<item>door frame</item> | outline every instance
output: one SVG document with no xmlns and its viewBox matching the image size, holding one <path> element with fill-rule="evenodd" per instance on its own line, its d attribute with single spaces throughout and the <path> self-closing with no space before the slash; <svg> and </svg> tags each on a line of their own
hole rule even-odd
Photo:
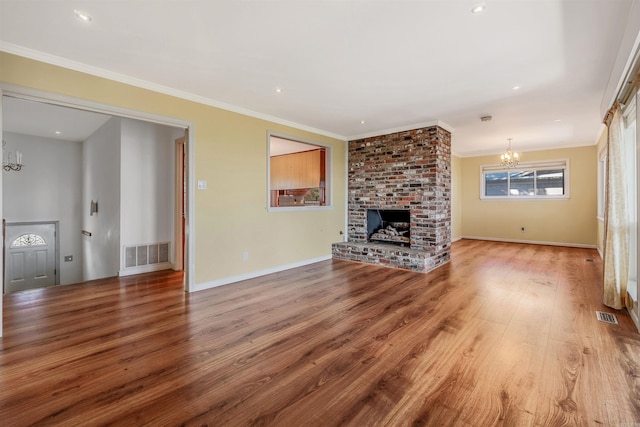
<svg viewBox="0 0 640 427">
<path fill-rule="evenodd" d="M 8 245 L 6 238 L 6 227 L 17 226 L 46 225 L 54 225 L 54 257 L 55 263 L 54 286 L 60 285 L 60 259 L 59 254 L 60 254 L 59 231 L 59 221 L 19 221 L 17 222 L 4 222 L 5 229 L 3 235 L 3 256 L 2 265 L 5 266 L 6 258 L 6 249 Z M 3 267 L 2 290 L 4 294 L 6 291 L 5 272 Z"/>
<path fill-rule="evenodd" d="M 188 129 L 185 129 L 185 135 L 179 138 L 174 141 L 175 149 L 175 169 L 174 224 L 174 270 L 180 271 L 184 269 L 185 237 L 185 213 L 186 206 L 185 168 L 185 142 L 188 137 Z"/>
<path fill-rule="evenodd" d="M 171 117 L 154 114 L 95 102 L 79 98 L 71 97 L 25 87 L 0 82 L 0 102 L 6 96 L 27 100 L 95 112 L 178 128 L 187 129 L 184 147 L 186 160 L 185 165 L 185 180 L 187 185 L 185 209 L 184 256 L 184 287 L 187 292 L 195 292 L 195 240 L 192 226 L 195 222 L 195 189 L 194 167 L 195 163 L 193 122 Z M 3 217 L 2 204 L 2 178 L 0 173 L 0 216 Z M 1 117 L 2 109 L 0 104 L 0 133 L 2 129 Z M 4 290 L 4 275 L 2 278 Z M 0 317 L 0 331 L 2 326 Z M 2 313 L 0 304 L 0 314 Z"/>
<path fill-rule="evenodd" d="M 3 170 L 0 170 L 0 218 L 3 218 L 2 237 L 2 242 L 4 242 L 5 236 L 4 218 L 3 209 Z M 4 97 L 4 89 L 1 83 L 0 86 L 0 138 L 3 134 L 3 122 L 2 120 L 3 116 L 2 101 Z M 4 328 L 3 321 L 3 301 L 4 297 L 0 296 L 0 339 L 3 335 Z M 3 243 L 3 252 L 0 258 L 0 264 L 2 272 L 2 295 L 4 295 L 4 268 L 5 270 L 4 262 L 5 252 Z"/>
</svg>

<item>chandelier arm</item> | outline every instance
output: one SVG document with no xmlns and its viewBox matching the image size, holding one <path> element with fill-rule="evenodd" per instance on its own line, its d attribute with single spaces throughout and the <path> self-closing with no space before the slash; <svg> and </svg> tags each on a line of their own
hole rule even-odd
<svg viewBox="0 0 640 427">
<path fill-rule="evenodd" d="M 9 151 L 7 154 L 7 161 L 4 160 L 4 152 L 6 149 L 7 142 L 3 138 L 2 143 L 3 154 L 2 169 L 5 171 L 19 171 L 23 168 L 22 157 L 22 153 L 16 150 L 15 155 Z"/>
</svg>

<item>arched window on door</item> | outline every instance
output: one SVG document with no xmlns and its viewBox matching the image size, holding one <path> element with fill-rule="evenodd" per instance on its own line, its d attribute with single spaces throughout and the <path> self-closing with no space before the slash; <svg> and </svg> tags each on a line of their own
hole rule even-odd
<svg viewBox="0 0 640 427">
<path fill-rule="evenodd" d="M 23 234 L 18 237 L 11 243 L 10 248 L 24 247 L 41 246 L 46 246 L 47 244 L 43 237 L 37 234 L 31 233 Z"/>
</svg>

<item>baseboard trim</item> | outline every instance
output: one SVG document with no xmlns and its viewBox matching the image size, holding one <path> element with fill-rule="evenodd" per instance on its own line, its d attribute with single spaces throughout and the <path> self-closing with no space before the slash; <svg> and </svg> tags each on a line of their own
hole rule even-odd
<svg viewBox="0 0 640 427">
<path fill-rule="evenodd" d="M 319 257 L 298 262 L 283 265 L 271 268 L 256 271 L 239 275 L 223 278 L 208 282 L 200 283 L 195 285 L 193 291 L 199 291 L 213 288 L 238 282 L 263 276 L 283 271 L 308 265 L 323 261 L 329 260 L 333 257 L 330 255 L 329 255 Z"/>
<path fill-rule="evenodd" d="M 530 240 L 508 239 L 487 237 L 473 236 L 462 236 L 462 239 L 479 240 L 492 241 L 512 243 L 533 244 L 540 245 L 557 246 L 570 247 L 582 248 L 597 249 L 597 245 L 590 245 L 575 243 L 556 242 L 534 241 Z"/>
<path fill-rule="evenodd" d="M 170 269 L 174 269 L 174 263 L 166 262 L 168 263 L 163 263 L 151 264 L 133 267 L 127 268 L 119 271 L 118 274 L 120 276 L 127 276 L 164 270 Z"/>
<path fill-rule="evenodd" d="M 451 243 L 453 243 L 463 239 L 463 237 L 461 236 L 456 237 L 451 239 Z"/>
<path fill-rule="evenodd" d="M 638 306 L 638 302 L 634 300 L 628 290 L 627 291 L 625 296 L 624 305 L 636 327 L 640 333 L 640 320 L 636 311 Z M 637 283 L 630 280 L 627 285 L 628 288 L 635 286 L 637 289 Z"/>
<path fill-rule="evenodd" d="M 637 314 L 632 310 L 628 308 L 627 307 L 627 311 L 630 315 L 630 316 L 638 331 L 639 333 L 640 331 L 640 319 L 639 319 Z"/>
</svg>

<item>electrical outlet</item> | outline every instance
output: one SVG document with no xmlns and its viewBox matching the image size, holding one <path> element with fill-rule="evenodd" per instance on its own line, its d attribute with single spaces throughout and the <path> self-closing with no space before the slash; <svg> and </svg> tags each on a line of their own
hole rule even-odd
<svg viewBox="0 0 640 427">
<path fill-rule="evenodd" d="M 242 259 L 243 261 L 247 261 L 249 259 L 249 255 L 248 251 L 243 251 L 242 255 Z"/>
</svg>

